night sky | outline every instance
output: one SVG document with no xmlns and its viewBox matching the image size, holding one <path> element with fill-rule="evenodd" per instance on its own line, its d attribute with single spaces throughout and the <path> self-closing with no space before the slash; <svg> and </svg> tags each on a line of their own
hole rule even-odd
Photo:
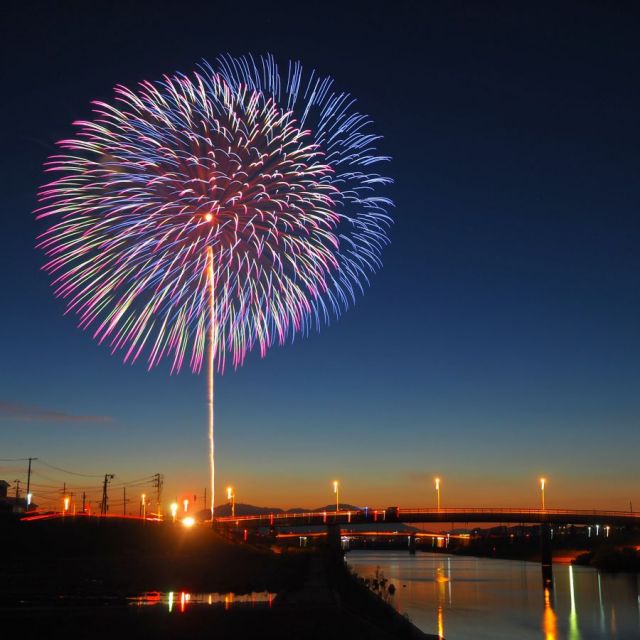
<svg viewBox="0 0 640 640">
<path fill-rule="evenodd" d="M 218 503 L 227 482 L 237 487 L 237 501 L 263 505 L 315 507 L 332 501 L 331 480 L 340 479 L 342 501 L 354 504 L 433 506 L 433 476 L 442 477 L 442 506 L 538 506 L 538 477 L 547 476 L 547 507 L 640 509 L 640 340 L 640 81 L 640 14 L 632 9 L 603 2 L 503 4 L 477 2 L 351 3 L 174 3 L 164 10 L 156 3 L 10 3 L 2 9 L 1 251 L 0 256 L 0 458 L 38 456 L 52 464 L 86 474 L 114 473 L 122 481 L 164 472 L 168 496 L 202 492 L 207 483 L 206 378 L 186 372 L 170 377 L 167 364 L 148 373 L 143 361 L 129 367 L 81 330 L 53 296 L 34 237 L 46 227 L 32 216 L 44 162 L 58 140 L 73 134 L 72 120 L 89 118 L 91 99 L 110 100 L 116 82 L 130 86 L 176 71 L 191 72 L 199 61 L 224 53 L 272 53 L 283 63 L 292 58 L 335 78 L 337 88 L 351 92 L 385 138 L 379 147 L 394 158 L 385 170 L 394 177 L 395 222 L 382 268 L 355 306 L 322 332 L 270 351 L 264 360 L 252 353 L 242 369 L 218 377 L 216 425 Z M 0 478 L 14 481 L 17 465 L 0 461 Z"/>
</svg>

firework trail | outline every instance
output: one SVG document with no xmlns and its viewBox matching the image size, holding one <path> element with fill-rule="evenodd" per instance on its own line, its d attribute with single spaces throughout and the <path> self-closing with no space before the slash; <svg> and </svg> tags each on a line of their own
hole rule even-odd
<svg viewBox="0 0 640 640">
<path fill-rule="evenodd" d="M 300 63 L 290 63 L 282 75 L 273 57 L 219 57 L 214 65 L 204 63 L 190 76 L 178 73 L 155 82 L 141 82 L 135 91 L 117 85 L 113 102 L 93 102 L 93 120 L 76 122 L 76 137 L 58 142 L 62 152 L 49 158 L 45 167 L 55 178 L 40 189 L 37 216 L 51 222 L 37 242 L 48 258 L 43 268 L 51 275 L 55 294 L 65 300 L 67 312 L 78 315 L 79 325 L 130 363 L 144 355 L 150 368 L 167 358 L 173 373 L 187 364 L 196 373 L 208 362 L 211 475 L 213 480 L 213 371 L 223 372 L 228 362 L 238 368 L 253 348 L 264 356 L 269 347 L 321 327 L 346 309 L 380 265 L 380 253 L 388 241 L 390 199 L 380 192 L 392 181 L 376 171 L 377 164 L 389 159 L 377 152 L 369 118 L 355 110 L 352 96 L 334 90 L 332 79 L 303 71 Z"/>
</svg>

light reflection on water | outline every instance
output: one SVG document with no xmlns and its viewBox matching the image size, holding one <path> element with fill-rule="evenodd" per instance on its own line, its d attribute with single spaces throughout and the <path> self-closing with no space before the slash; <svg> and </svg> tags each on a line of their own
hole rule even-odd
<svg viewBox="0 0 640 640">
<path fill-rule="evenodd" d="M 144 593 L 138 596 L 128 598 L 130 606 L 165 606 L 169 612 L 178 611 L 183 613 L 190 607 L 195 605 L 224 606 L 225 610 L 229 610 L 233 605 L 246 606 L 266 606 L 271 607 L 277 594 L 268 592 L 254 592 L 246 594 L 222 593 L 191 593 L 183 591 L 179 592 L 160 592 L 155 591 Z"/>
<path fill-rule="evenodd" d="M 352 551 L 347 554 L 347 561 L 362 578 L 374 576 L 377 566 L 397 589 L 391 601 L 401 613 L 407 613 L 411 620 L 424 631 L 451 640 L 598 640 L 603 639 L 640 640 L 640 576 L 633 574 L 605 574 L 591 568 L 567 565 L 554 565 L 553 589 L 543 589 L 541 569 L 538 563 L 421 553 L 412 556 L 400 551 Z"/>
</svg>

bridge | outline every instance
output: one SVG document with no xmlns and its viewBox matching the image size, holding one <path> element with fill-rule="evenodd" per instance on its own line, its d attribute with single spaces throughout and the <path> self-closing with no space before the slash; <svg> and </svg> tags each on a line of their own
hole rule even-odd
<svg viewBox="0 0 640 640">
<path fill-rule="evenodd" d="M 261 515 L 216 517 L 217 526 L 246 529 L 253 528 L 269 528 L 275 532 L 277 528 L 308 527 L 322 525 L 327 527 L 326 535 L 330 546 L 336 551 L 340 550 L 340 531 L 354 525 L 374 525 L 378 523 L 423 523 L 440 524 L 467 523 L 540 524 L 540 536 L 542 579 L 545 587 L 551 588 L 553 583 L 551 539 L 553 525 L 619 526 L 640 527 L 640 513 L 619 511 L 554 509 L 482 508 L 437 508 L 433 509 L 389 507 L 385 509 L 369 509 L 324 511 L 303 513 L 274 513 Z M 407 533 L 409 552 L 415 554 L 417 533 Z"/>
<path fill-rule="evenodd" d="M 327 511 L 299 513 L 270 513 L 270 514 L 216 517 L 216 523 L 223 526 L 247 528 L 302 527 L 324 525 L 338 525 L 345 526 L 357 524 L 388 523 L 465 523 L 496 523 L 556 525 L 587 525 L 640 526 L 640 513 L 622 511 L 552 509 L 493 508 L 407 508 L 392 507 L 385 509 L 370 509 Z"/>
</svg>

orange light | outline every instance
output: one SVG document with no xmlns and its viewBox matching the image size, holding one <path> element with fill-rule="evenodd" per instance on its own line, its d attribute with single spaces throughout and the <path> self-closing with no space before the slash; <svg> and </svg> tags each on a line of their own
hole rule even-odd
<svg viewBox="0 0 640 640">
<path fill-rule="evenodd" d="M 205 216 L 205 220 L 208 222 L 211 222 L 213 219 L 213 215 L 211 213 L 207 213 Z"/>
<path fill-rule="evenodd" d="M 188 511 L 189 501 L 188 499 L 184 499 L 183 502 L 184 511 L 186 512 Z"/>
<path fill-rule="evenodd" d="M 193 527 L 195 523 L 195 519 L 192 517 L 187 517 L 183 519 L 182 518 L 182 523 L 185 527 L 189 528 Z"/>
<path fill-rule="evenodd" d="M 556 640 L 557 636 L 557 622 L 555 613 L 551 601 L 549 588 L 545 587 L 544 592 L 544 602 L 543 625 L 543 630 L 545 634 L 545 640 Z"/>
</svg>

